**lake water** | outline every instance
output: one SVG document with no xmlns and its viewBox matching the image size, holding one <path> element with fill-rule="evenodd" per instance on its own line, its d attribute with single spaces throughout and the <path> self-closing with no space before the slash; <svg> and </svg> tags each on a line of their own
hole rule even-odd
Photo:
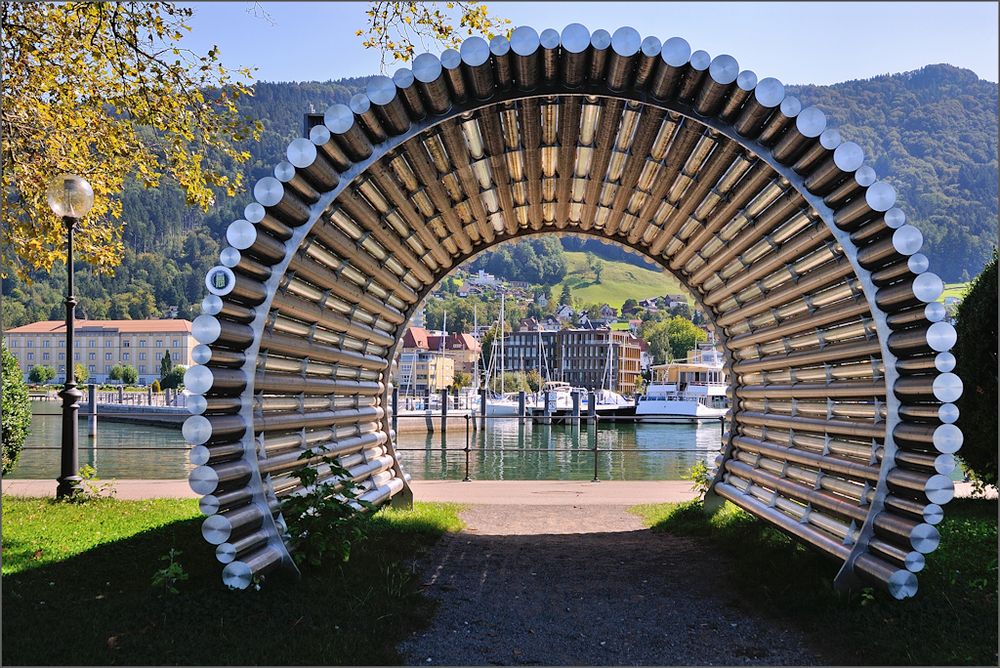
<svg viewBox="0 0 1000 668">
<path fill-rule="evenodd" d="M 490 421 L 485 429 L 470 432 L 470 477 L 482 480 L 591 480 L 594 470 L 594 433 L 585 427 L 520 423 L 516 420 Z M 715 421 L 696 426 L 692 424 L 602 424 L 597 432 L 599 478 L 605 480 L 678 480 L 699 460 L 711 464 L 719 450 L 721 428 Z M 88 438 L 86 417 L 80 420 L 80 465 L 91 464 L 101 479 L 147 478 L 184 479 L 192 467 L 187 458 L 187 448 L 178 427 L 162 427 L 99 421 L 97 439 Z M 445 434 L 405 433 L 399 435 L 400 460 L 414 479 L 462 479 L 465 474 L 465 431 L 452 429 Z M 60 402 L 33 402 L 33 425 L 20 460 L 9 478 L 53 479 L 59 475 L 59 447 L 61 440 Z M 500 451 L 496 448 L 520 449 Z"/>
</svg>

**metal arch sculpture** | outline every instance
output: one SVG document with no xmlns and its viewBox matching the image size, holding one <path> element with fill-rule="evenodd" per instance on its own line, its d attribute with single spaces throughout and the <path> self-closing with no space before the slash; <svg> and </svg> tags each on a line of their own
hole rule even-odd
<svg viewBox="0 0 1000 668">
<path fill-rule="evenodd" d="M 206 278 L 209 294 L 193 327 L 198 346 L 184 382 L 193 395 L 183 434 L 192 445 L 190 485 L 202 496 L 203 535 L 216 549 L 227 585 L 245 588 L 254 576 L 290 562 L 279 499 L 298 490 L 295 468 L 323 464 L 299 459 L 304 450 L 321 445 L 348 469 L 370 503 L 413 498 L 395 453 L 387 402 L 390 361 L 410 315 L 430 289 L 462 260 L 500 241 L 545 232 L 597 235 L 643 253 L 676 275 L 704 306 L 726 351 L 734 407 L 711 491 L 843 562 L 836 583 L 842 587 L 858 579 L 882 586 L 898 599 L 913 596 L 925 555 L 936 548 L 943 505 L 954 495 L 950 474 L 962 439 L 954 403 L 962 389 L 949 351 L 956 336 L 937 300 L 943 285 L 919 250 L 923 238 L 895 205 L 895 191 L 864 164 L 862 150 L 827 127 L 824 113 L 786 94 L 780 81 L 742 70 L 728 54 L 713 58 L 676 37 L 663 43 L 625 26 L 612 34 L 573 23 L 559 32 L 519 27 L 508 40 L 469 38 L 458 51 L 421 55 L 391 78 L 377 77 L 347 105 L 332 105 L 320 124 L 288 146 L 287 158 L 253 188 L 254 200 L 227 230 L 228 246 Z"/>
</svg>

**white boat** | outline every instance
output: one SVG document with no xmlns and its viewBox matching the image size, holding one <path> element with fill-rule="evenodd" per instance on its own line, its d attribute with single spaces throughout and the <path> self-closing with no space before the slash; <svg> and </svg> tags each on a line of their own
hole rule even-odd
<svg viewBox="0 0 1000 668">
<path fill-rule="evenodd" d="M 721 353 L 711 343 L 699 345 L 695 350 L 689 351 L 687 361 L 652 366 L 653 378 L 636 407 L 636 415 L 644 418 L 644 422 L 671 422 L 668 416 L 683 417 L 721 417 L 729 411 L 726 383 Z"/>
<path fill-rule="evenodd" d="M 541 390 L 530 395 L 526 401 L 526 413 L 530 415 L 541 415 L 546 413 L 546 407 L 549 415 L 571 415 L 573 408 L 573 398 L 572 394 L 574 389 L 569 383 L 558 381 L 546 381 Z M 587 393 L 580 389 L 581 395 L 581 405 Z"/>
<path fill-rule="evenodd" d="M 595 410 L 598 415 L 605 415 L 626 416 L 635 414 L 635 403 L 614 391 L 606 389 L 601 389 L 596 392 L 596 406 Z M 589 396 L 585 395 L 583 402 L 583 412 L 587 412 L 587 405 L 589 401 Z"/>
<path fill-rule="evenodd" d="M 487 396 L 486 403 L 486 416 L 517 416 L 519 407 L 517 399 L 513 399 L 508 396 L 502 395 L 497 396 Z"/>
</svg>

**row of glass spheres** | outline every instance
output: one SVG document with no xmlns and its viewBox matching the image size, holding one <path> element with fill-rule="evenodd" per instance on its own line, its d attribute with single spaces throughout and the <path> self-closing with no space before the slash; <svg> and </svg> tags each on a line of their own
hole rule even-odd
<svg viewBox="0 0 1000 668">
<path fill-rule="evenodd" d="M 51 181 L 47 190 L 47 201 L 52 211 L 58 216 L 62 217 L 79 218 L 87 214 L 92 208 L 94 201 L 94 191 L 87 180 L 77 175 L 64 173 L 57 176 Z"/>
</svg>

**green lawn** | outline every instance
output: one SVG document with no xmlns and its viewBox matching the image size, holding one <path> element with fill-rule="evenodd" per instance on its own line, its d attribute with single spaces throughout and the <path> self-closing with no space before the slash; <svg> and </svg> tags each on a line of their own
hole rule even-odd
<svg viewBox="0 0 1000 668">
<path fill-rule="evenodd" d="M 948 297 L 954 297 L 961 301 L 969 285 L 968 283 L 948 283 L 944 285 L 944 290 L 938 301 L 942 302 Z"/>
<path fill-rule="evenodd" d="M 5 665 L 142 664 L 312 664 L 399 664 L 396 644 L 429 621 L 434 605 L 420 593 L 410 563 L 413 557 L 448 531 L 460 530 L 459 507 L 453 504 L 418 504 L 412 512 L 386 510 L 374 517 L 368 538 L 356 547 L 348 563 L 309 572 L 300 579 L 284 573 L 268 575 L 261 590 L 229 591 L 221 582 L 221 566 L 201 536 L 196 502 L 168 500 L 130 501 L 104 500 L 81 505 L 61 504 L 50 500 L 3 498 L 3 656 Z M 159 559 L 173 547 L 190 579 L 178 583 L 179 595 L 152 588 L 151 577 L 164 563 Z"/>
<path fill-rule="evenodd" d="M 632 508 L 655 530 L 700 537 L 732 557 L 733 568 L 719 574 L 720 586 L 725 586 L 811 634 L 837 665 L 997 665 L 997 501 L 958 498 L 946 507 L 944 522 L 939 526 L 942 536 L 941 547 L 928 557 L 926 570 L 918 574 L 919 590 L 916 597 L 898 602 L 878 591 L 867 590 L 840 595 L 831 588 L 838 566 L 814 550 L 808 549 L 729 503 L 711 519 L 704 514 L 700 503 L 643 505 Z"/>
<path fill-rule="evenodd" d="M 615 308 L 620 308 L 626 299 L 631 298 L 638 300 L 669 294 L 688 294 L 670 273 L 653 271 L 622 262 L 603 260 L 605 266 L 601 283 L 596 283 L 594 274 L 588 266 L 585 252 L 566 252 L 567 266 L 567 274 L 563 281 L 551 290 L 557 300 L 564 285 L 569 285 L 573 296 L 579 303 L 606 303 Z"/>
</svg>

